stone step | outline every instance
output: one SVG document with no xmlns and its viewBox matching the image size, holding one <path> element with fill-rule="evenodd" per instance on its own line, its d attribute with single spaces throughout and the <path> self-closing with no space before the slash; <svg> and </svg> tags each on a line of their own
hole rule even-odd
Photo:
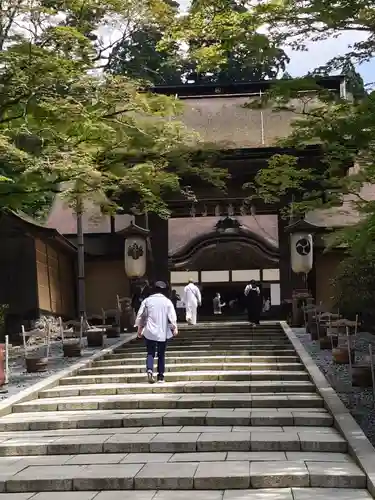
<svg viewBox="0 0 375 500">
<path fill-rule="evenodd" d="M 271 328 L 266 329 L 262 328 L 253 327 L 248 324 L 246 328 L 238 329 L 211 329 L 207 328 L 199 330 L 190 330 L 183 328 L 183 324 L 179 324 L 179 331 L 182 336 L 195 336 L 197 337 L 202 336 L 231 335 L 231 334 L 244 336 L 249 335 L 274 335 L 285 336 L 285 332 L 282 330 Z"/>
<path fill-rule="evenodd" d="M 286 380 L 310 381 L 307 372 L 301 371 L 287 371 L 279 370 L 277 371 L 208 371 L 174 372 L 168 372 L 167 377 L 167 382 L 186 381 L 267 381 Z M 145 382 L 146 374 L 142 373 L 130 374 L 119 373 L 117 374 L 87 375 L 84 374 L 65 378 L 60 381 L 60 385 L 89 384 L 116 383 L 126 383 Z"/>
<path fill-rule="evenodd" d="M 276 371 L 280 370 L 295 371 L 303 371 L 303 363 L 228 363 L 204 363 L 199 360 L 193 363 L 183 363 L 169 364 L 167 357 L 166 372 L 207 371 L 213 370 L 214 371 Z M 142 363 L 134 364 L 129 364 L 124 367 L 123 365 L 95 366 L 79 370 L 78 374 L 90 374 L 94 375 L 124 373 L 124 370 L 127 374 L 134 373 L 145 373 L 145 359 L 143 359 Z"/>
<path fill-rule="evenodd" d="M 245 394 L 208 394 L 131 394 L 107 396 L 88 396 L 52 398 L 39 399 L 16 404 L 13 409 L 14 413 L 32 412 L 39 411 L 43 412 L 52 411 L 83 410 L 142 409 L 167 409 L 172 408 L 187 409 L 210 408 L 279 408 L 288 407 L 292 408 L 309 407 L 323 407 L 323 399 L 316 394 L 308 393 L 279 394 L 275 393 L 257 395 Z"/>
<path fill-rule="evenodd" d="M 269 343 L 276 342 L 281 342 L 288 343 L 289 339 L 283 335 L 238 335 L 234 334 L 230 335 L 199 335 L 195 336 L 189 335 L 182 335 L 180 334 L 172 340 L 175 342 L 182 342 L 180 343 L 189 342 L 228 342 L 232 341 L 237 342 L 243 342 L 245 341 L 254 343 L 257 342 L 265 342 Z M 135 339 L 131 342 L 135 343 L 138 339 Z"/>
<path fill-rule="evenodd" d="M 341 488 L 297 488 L 280 488 L 276 490 L 272 488 L 228 490 L 194 490 L 194 500 L 374 500 L 368 491 L 363 489 Z M 135 490 L 123 492 L 119 491 L 88 491 L 62 492 L 53 491 L 37 493 L 33 492 L 25 493 L 0 493 L 0 500 L 113 500 L 191 500 L 191 490 L 181 491 L 158 489 L 160 490 Z"/>
<path fill-rule="evenodd" d="M 290 381 L 230 382 L 208 382 L 170 382 L 167 384 L 155 384 L 151 385 L 147 383 L 129 384 L 114 384 L 82 385 L 60 386 L 40 392 L 38 397 L 47 398 L 65 396 L 74 396 L 108 395 L 134 393 L 144 394 L 145 393 L 234 393 L 256 393 L 273 392 L 275 393 L 316 392 L 315 387 L 311 382 Z"/>
<path fill-rule="evenodd" d="M 156 427 L 123 429 L 116 433 L 116 429 L 107 429 L 105 434 L 93 433 L 87 434 L 56 436 L 38 436 L 32 437 L 32 433 L 28 433 L 27 437 L 2 438 L 0 445 L 0 457 L 17 456 L 44 455 L 98 454 L 105 453 L 179 453 L 212 452 L 237 452 L 241 451 L 266 452 L 264 451 L 343 453 L 347 453 L 347 442 L 334 428 L 323 428 L 323 432 L 318 432 L 314 429 L 292 430 L 287 427 L 285 431 L 271 430 L 249 430 L 221 431 L 210 432 L 208 427 L 206 432 L 204 426 L 197 426 L 194 432 L 164 432 L 165 428 Z"/>
<path fill-rule="evenodd" d="M 226 349 L 220 350 L 214 349 L 207 352 L 200 350 L 176 350 L 171 347 L 167 352 L 168 357 L 184 357 L 188 356 L 195 357 L 208 356 L 254 356 L 254 355 L 261 356 L 279 356 L 283 357 L 288 356 L 296 356 L 294 349 L 281 349 L 277 348 L 275 349 L 271 347 L 265 349 L 261 348 L 257 349 L 234 349 L 236 350 Z M 113 354 L 104 358 L 105 359 L 118 359 L 138 357 L 145 355 L 145 348 L 139 345 L 137 348 L 134 348 L 120 352 L 117 351 Z"/>
<path fill-rule="evenodd" d="M 287 432 L 292 433 L 309 432 L 329 434 L 338 434 L 332 427 L 316 426 L 258 426 L 228 425 L 215 426 L 209 425 L 195 425 L 191 426 L 175 425 L 162 425 L 160 426 L 141 426 L 102 428 L 62 429 L 52 429 L 36 431 L 24 431 L 0 432 L 0 441 L 5 444 L 10 440 L 14 441 L 23 442 L 30 441 L 31 444 L 35 440 L 39 443 L 40 439 L 46 438 L 50 444 L 50 438 L 74 438 L 74 441 L 80 440 L 82 436 L 90 436 L 94 433 L 97 436 L 107 436 L 107 438 L 120 434 L 159 434 L 164 433 L 169 435 L 178 433 L 181 434 L 204 433 L 214 434 L 243 432 L 260 433 L 271 432 L 279 434 Z M 0 464 L 6 463 L 6 456 L 0 460 Z M 8 460 L 14 460 L 12 457 Z"/>
<path fill-rule="evenodd" d="M 171 356 L 167 350 L 167 360 L 168 364 L 191 363 L 196 363 L 198 357 L 199 362 L 206 363 L 214 362 L 229 363 L 235 362 L 244 363 L 295 363 L 300 361 L 298 356 L 234 356 L 236 355 L 230 356 L 221 355 L 215 356 L 187 356 Z M 92 366 L 98 367 L 99 366 L 117 365 L 122 366 L 140 362 L 144 364 L 145 355 L 130 359 L 125 355 L 121 357 L 110 357 L 93 363 Z"/>
<path fill-rule="evenodd" d="M 97 429 L 119 427 L 125 427 L 174 426 L 179 425 L 200 426 L 204 425 L 219 426 L 260 426 L 273 427 L 278 426 L 329 427 L 333 425 L 333 417 L 323 408 L 302 408 L 289 410 L 268 408 L 264 409 L 234 409 L 178 410 L 148 410 L 79 411 L 51 412 L 45 413 L 36 412 L 10 414 L 0 420 L 0 431 L 8 432 L 13 431 L 68 429 Z"/>
<path fill-rule="evenodd" d="M 197 347 L 209 345 L 213 347 L 230 346 L 237 347 L 248 346 L 252 347 L 283 346 L 291 346 L 290 342 L 281 339 L 276 341 L 272 339 L 268 340 L 263 338 L 255 339 L 243 339 L 239 340 L 233 339 L 214 339 L 216 340 L 205 339 L 193 340 L 189 338 L 183 339 L 178 337 L 172 340 L 168 343 L 175 348 Z M 142 339 L 138 339 L 134 342 L 125 347 L 119 348 L 116 352 L 132 348 L 132 347 L 143 343 Z"/>
<path fill-rule="evenodd" d="M 352 462 L 340 462 L 276 460 L 272 461 L 222 460 L 221 461 L 183 462 L 142 462 L 134 463 L 126 462 L 114 464 L 102 463 L 97 464 L 59 465 L 30 465 L 15 473 L 16 468 L 11 469 L 8 475 L 4 474 L 1 478 L 3 490 L 9 493 L 22 492 L 101 491 L 100 495 L 111 490 L 144 490 L 140 498 L 144 499 L 145 490 L 184 490 L 183 495 L 189 490 L 232 490 L 228 499 L 252 499 L 242 490 L 251 488 L 258 493 L 263 488 L 329 488 L 366 488 L 366 475 Z M 166 497 L 170 500 L 180 500 L 188 496 L 178 496 L 177 491 L 169 491 L 173 494 Z M 331 490 L 327 490 L 326 495 L 314 498 L 332 499 Z M 205 491 L 202 500 L 211 500 L 210 495 Z M 137 500 L 136 492 L 130 494 L 129 499 Z M 356 493 L 354 500 L 361 499 L 360 492 Z M 277 491 L 268 498 L 277 499 Z M 199 499 L 198 492 L 194 492 L 195 500 Z M 237 494 L 242 491 L 241 497 Z M 298 500 L 298 496 L 292 497 Z"/>
<path fill-rule="evenodd" d="M 268 342 L 266 343 L 280 342 L 289 343 L 289 339 L 284 335 L 270 336 L 272 335 L 256 335 L 258 336 L 250 335 L 197 335 L 196 337 L 191 335 L 179 335 L 173 339 L 173 342 L 177 344 L 179 342 L 183 343 L 188 342 L 253 342 Z M 138 339 L 135 339 L 131 342 L 135 343 Z"/>
</svg>

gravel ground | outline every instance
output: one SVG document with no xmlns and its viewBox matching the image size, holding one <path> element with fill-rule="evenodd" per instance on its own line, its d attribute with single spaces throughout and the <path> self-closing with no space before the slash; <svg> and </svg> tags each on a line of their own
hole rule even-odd
<svg viewBox="0 0 375 500">
<path fill-rule="evenodd" d="M 82 356 L 79 358 L 63 358 L 61 342 L 54 342 L 50 347 L 49 370 L 43 373 L 30 374 L 25 371 L 24 357 L 20 356 L 10 360 L 9 364 L 10 372 L 8 385 L 0 388 L 0 401 L 4 400 L 33 385 L 48 377 L 57 373 L 80 361 L 88 358 L 103 349 L 101 348 L 90 348 L 85 345 L 82 351 Z M 118 342 L 123 338 L 125 340 L 131 335 L 122 333 L 121 338 L 109 338 L 105 340 L 105 348 L 110 346 Z"/>
<path fill-rule="evenodd" d="M 375 402 L 372 388 L 366 389 L 364 388 L 352 387 L 351 382 L 348 365 L 337 365 L 332 362 L 332 354 L 330 350 L 320 350 L 318 341 L 311 341 L 310 335 L 306 333 L 305 329 L 301 328 L 294 330 L 299 339 L 312 357 L 329 382 L 335 389 L 340 398 L 347 407 L 370 441 L 375 447 Z M 373 352 L 375 352 L 375 335 L 363 332 L 359 332 L 353 340 L 353 344 L 356 352 L 356 362 L 362 362 L 365 357 L 369 355 L 369 344 L 373 345 Z M 339 345 L 346 346 L 346 338 L 340 338 Z"/>
</svg>

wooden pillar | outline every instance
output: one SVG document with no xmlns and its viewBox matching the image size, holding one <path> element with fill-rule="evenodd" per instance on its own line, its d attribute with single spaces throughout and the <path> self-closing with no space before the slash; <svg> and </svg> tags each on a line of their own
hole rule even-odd
<svg viewBox="0 0 375 500">
<path fill-rule="evenodd" d="M 294 292 L 306 290 L 307 284 L 304 275 L 294 273 L 291 268 L 291 257 L 290 234 L 284 231 L 287 225 L 288 227 L 289 221 L 281 218 L 278 214 L 278 231 L 279 243 L 280 265 L 280 285 L 281 299 L 282 303 L 288 302 L 292 310 L 292 321 L 295 326 L 299 325 L 300 321 L 300 314 L 297 301 L 293 300 Z"/>
<path fill-rule="evenodd" d="M 285 233 L 285 229 L 289 222 L 281 217 L 278 213 L 278 232 L 279 248 L 280 262 L 279 266 L 280 270 L 280 285 L 281 301 L 290 300 L 292 299 L 292 279 L 291 274 L 292 274 L 290 258 L 290 239 L 289 234 Z"/>
<path fill-rule="evenodd" d="M 148 218 L 152 255 L 152 268 L 150 274 L 150 279 L 153 281 L 161 280 L 167 283 L 170 281 L 169 263 L 168 250 L 168 219 L 163 219 L 154 213 L 149 213 Z"/>
</svg>

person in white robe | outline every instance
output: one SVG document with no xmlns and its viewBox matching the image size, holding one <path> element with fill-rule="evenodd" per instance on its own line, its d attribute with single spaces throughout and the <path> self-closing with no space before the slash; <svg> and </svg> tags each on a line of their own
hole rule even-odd
<svg viewBox="0 0 375 500">
<path fill-rule="evenodd" d="M 183 300 L 185 305 L 186 311 L 186 320 L 188 324 L 193 325 L 197 324 L 197 309 L 201 304 L 202 300 L 200 291 L 198 287 L 194 284 L 193 280 L 189 280 L 188 285 L 184 289 L 184 296 Z"/>
<path fill-rule="evenodd" d="M 155 356 L 157 351 L 158 359 L 157 369 L 158 371 L 157 378 L 158 382 L 164 382 L 165 364 L 165 355 L 168 340 L 178 334 L 176 312 L 171 300 L 166 297 L 167 291 L 167 285 L 161 281 L 157 281 L 152 290 L 151 295 L 143 300 L 140 307 L 136 318 L 135 325 L 138 329 L 138 338 L 144 337 L 147 349 L 146 370 L 149 383 L 154 383 L 155 381 L 153 373 Z"/>
</svg>

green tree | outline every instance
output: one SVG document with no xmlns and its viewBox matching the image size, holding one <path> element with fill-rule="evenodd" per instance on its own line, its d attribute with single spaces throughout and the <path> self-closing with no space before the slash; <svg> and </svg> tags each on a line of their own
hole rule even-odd
<svg viewBox="0 0 375 500">
<path fill-rule="evenodd" d="M 256 81 L 276 78 L 285 67 L 289 60 L 284 50 L 261 31 L 261 24 L 253 17 L 251 27 L 248 22 L 251 16 L 251 12 L 246 6 L 246 2 L 239 0 L 220 0 L 216 2 L 206 2 L 202 0 L 194 0 L 187 14 L 176 18 L 164 37 L 163 41 L 158 47 L 166 48 L 176 42 L 183 42 L 187 45 L 186 64 L 186 80 L 197 83 L 226 83 Z"/>
<path fill-rule="evenodd" d="M 116 196 L 123 190 L 137 191 L 140 206 L 166 214 L 166 206 L 162 198 L 165 191 L 183 189 L 181 181 L 184 175 L 196 175 L 223 186 L 224 172 L 208 167 L 200 170 L 190 161 L 192 152 L 200 145 L 197 137 L 187 131 L 178 119 L 179 105 L 174 99 L 153 94 L 141 88 L 139 83 L 123 76 L 103 74 L 98 70 L 107 67 L 112 55 L 111 50 L 148 19 L 160 24 L 165 23 L 175 14 L 172 7 L 162 0 L 108 0 L 99 4 L 95 1 L 71 0 L 67 2 L 36 0 L 27 3 L 11 0 L 2 6 L 0 22 L 0 208 L 22 209 L 33 212 L 43 204 L 43 197 L 59 190 L 61 183 L 67 187 L 63 193 L 72 201 L 79 197 L 89 197 L 109 208 L 114 207 Z M 177 162 L 170 158 L 181 150 L 181 161 Z M 113 194 L 113 199 L 108 200 L 107 193 Z"/>
<path fill-rule="evenodd" d="M 114 74 L 124 75 L 135 79 L 147 81 L 155 85 L 174 85 L 181 84 L 184 71 L 184 56 L 176 43 L 172 43 L 163 50 L 158 50 L 158 46 L 167 27 L 164 23 L 164 19 L 145 19 L 145 21 L 137 26 L 129 35 L 121 40 L 113 49 L 107 69 Z M 171 7 L 171 14 L 177 17 L 179 4 L 171 0 L 164 0 Z"/>
<path fill-rule="evenodd" d="M 108 69 L 112 74 L 124 75 L 141 80 L 147 81 L 155 85 L 177 85 L 182 84 L 182 80 L 184 69 L 184 61 L 182 56 L 178 50 L 177 44 L 173 44 L 173 47 L 165 50 L 158 50 L 158 45 L 162 39 L 163 35 L 161 30 L 155 26 L 146 26 L 133 33 L 129 39 L 125 40 L 114 49 Z"/>
</svg>

